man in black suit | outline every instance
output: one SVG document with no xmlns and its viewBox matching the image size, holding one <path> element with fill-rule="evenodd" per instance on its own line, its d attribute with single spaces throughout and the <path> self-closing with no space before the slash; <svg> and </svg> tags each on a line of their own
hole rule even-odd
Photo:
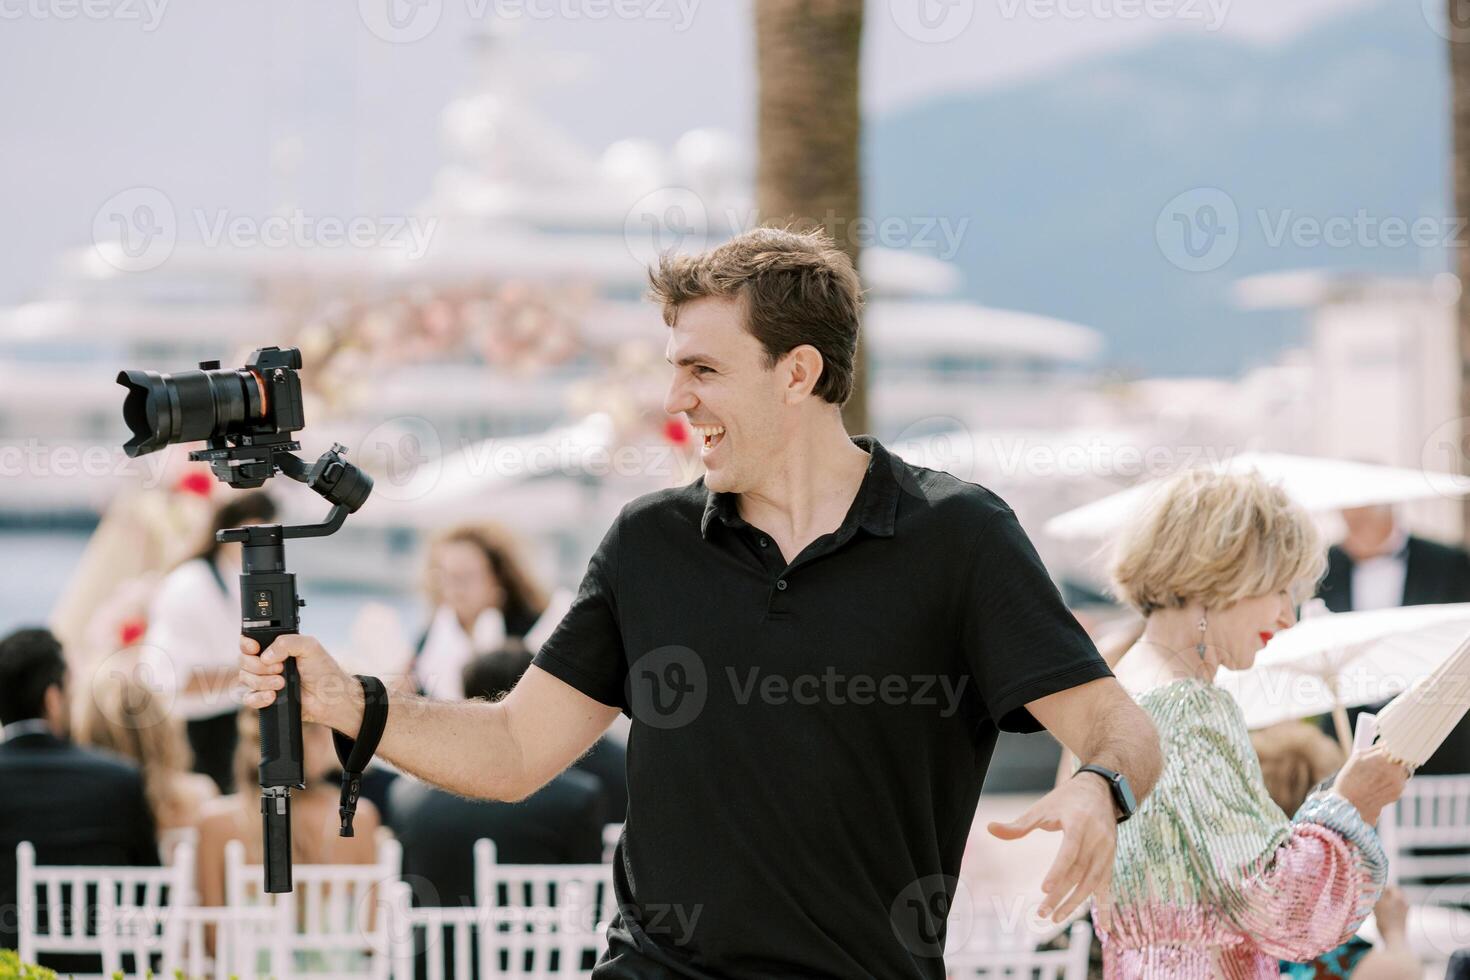
<svg viewBox="0 0 1470 980">
<path fill-rule="evenodd" d="M 138 770 L 120 759 L 76 746 L 69 741 L 67 671 L 61 646 L 48 629 L 20 629 L 0 640 L 0 717 L 4 740 L 0 745 L 0 907 L 0 948 L 14 948 L 18 941 L 19 915 L 16 890 L 16 845 L 23 840 L 34 844 L 37 864 L 158 866 L 159 858 L 153 824 Z M 41 962 L 58 970 L 95 971 L 100 967 L 86 957 L 42 957 Z"/>
<path fill-rule="evenodd" d="M 1331 611 L 1341 612 L 1470 601 L 1470 555 L 1463 549 L 1412 536 L 1398 523 L 1391 505 L 1374 505 L 1341 511 L 1348 533 L 1342 542 L 1329 548 L 1327 571 L 1317 591 Z M 1418 772 L 1428 774 L 1470 774 L 1470 715 L 1466 716 Z M 1350 722 L 1353 726 L 1362 710 L 1378 711 L 1383 705 L 1349 711 Z M 1323 721 L 1323 730 L 1333 734 L 1330 718 Z"/>
<path fill-rule="evenodd" d="M 589 773 L 569 768 L 535 793 L 516 803 L 467 799 L 410 778 L 398 778 L 389 792 L 391 827 L 403 846 L 403 876 L 414 889 L 416 904 L 448 906 L 475 904 L 472 851 L 475 840 L 487 838 L 495 842 L 498 862 L 512 864 L 599 863 L 602 855 L 602 832 L 607 812 L 601 780 Z M 509 692 L 531 664 L 531 655 L 522 648 L 510 648 L 473 659 L 464 670 L 464 687 L 467 697 L 497 700 Z"/>
</svg>

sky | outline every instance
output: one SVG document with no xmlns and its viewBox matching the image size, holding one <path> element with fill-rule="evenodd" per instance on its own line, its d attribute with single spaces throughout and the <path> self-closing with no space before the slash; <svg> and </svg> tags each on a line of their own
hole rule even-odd
<svg viewBox="0 0 1470 980">
<path fill-rule="evenodd" d="M 469 37 L 493 23 L 508 29 L 535 54 L 547 77 L 530 96 L 536 105 L 593 153 L 621 137 L 643 137 L 667 146 L 688 129 L 714 125 L 748 139 L 753 131 L 755 82 L 750 0 L 344 0 L 316 4 L 278 0 L 208 4 L 148 0 L 0 0 L 0 183 L 0 304 L 41 296 L 59 249 L 89 244 L 97 211 L 113 194 L 137 186 L 160 187 L 176 201 L 257 214 L 286 197 L 309 209 L 385 213 L 406 211 L 423 199 L 442 157 L 439 110 L 471 82 Z M 868 0 L 864 40 L 863 106 L 870 116 L 949 94 L 997 86 L 1174 32 L 1240 38 L 1270 45 L 1364 0 Z"/>
</svg>

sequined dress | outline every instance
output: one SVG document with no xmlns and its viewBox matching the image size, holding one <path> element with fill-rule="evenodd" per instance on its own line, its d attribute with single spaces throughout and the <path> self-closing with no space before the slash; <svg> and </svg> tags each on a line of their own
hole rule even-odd
<svg viewBox="0 0 1470 980">
<path fill-rule="evenodd" d="M 1240 708 L 1226 692 L 1200 679 L 1182 679 L 1151 690 L 1137 699 L 1157 725 L 1166 760 L 1160 780 L 1132 818 L 1119 827 L 1113 883 L 1114 918 L 1108 930 L 1099 929 L 1107 980 L 1151 978 L 1279 978 L 1278 960 L 1308 960 L 1346 941 L 1374 906 L 1385 882 L 1386 861 L 1376 833 L 1347 801 L 1333 794 L 1313 794 L 1290 820 L 1269 798 Z"/>
</svg>

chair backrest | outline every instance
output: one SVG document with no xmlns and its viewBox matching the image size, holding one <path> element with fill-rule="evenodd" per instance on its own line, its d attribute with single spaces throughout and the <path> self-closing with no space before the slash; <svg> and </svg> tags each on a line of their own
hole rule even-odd
<svg viewBox="0 0 1470 980">
<path fill-rule="evenodd" d="M 1470 775 L 1419 775 L 1410 780 L 1401 798 L 1380 820 L 1379 832 L 1388 855 L 1390 880 L 1398 882 L 1410 904 L 1470 908 Z"/>
<path fill-rule="evenodd" d="M 1091 925 L 1086 920 L 1077 920 L 1068 932 L 1068 942 L 1065 948 L 1041 950 L 1022 948 L 987 947 L 983 942 L 972 943 L 961 949 L 946 953 L 945 961 L 948 977 L 952 980 L 996 980 L 1000 978 L 1020 978 L 1024 980 L 1086 980 L 1092 933 Z"/>
<path fill-rule="evenodd" d="M 476 905 L 491 916 L 495 932 L 489 944 L 495 958 L 484 961 L 497 970 L 507 970 L 519 977 L 586 976 L 605 945 L 606 928 L 616 908 L 610 864 L 518 865 L 497 863 L 494 842 L 482 838 L 474 844 Z"/>
<path fill-rule="evenodd" d="M 102 976 L 141 974 L 151 970 L 160 975 L 170 975 L 180 962 L 185 928 L 183 918 L 172 911 L 193 904 L 194 847 L 185 841 L 175 849 L 170 867 L 76 866 L 38 865 L 31 842 L 17 844 L 18 947 L 22 962 L 35 962 L 39 954 L 74 954 L 100 957 Z"/>
<path fill-rule="evenodd" d="M 378 836 L 376 863 L 360 865 L 294 864 L 292 870 L 293 891 L 275 896 L 263 891 L 263 866 L 245 863 L 243 844 L 235 840 L 226 845 L 225 905 L 233 909 L 272 908 L 274 915 L 235 919 L 230 943 L 231 971 L 245 977 L 263 973 L 320 977 L 343 976 L 387 978 L 389 967 L 389 892 L 401 875 L 401 845 L 387 833 Z"/>
<path fill-rule="evenodd" d="M 489 978 L 500 980 L 555 980 L 559 978 L 587 979 L 601 950 L 600 934 L 568 925 L 556 908 L 412 907 L 412 887 L 402 881 L 393 885 L 392 980 L 431 980 Z"/>
<path fill-rule="evenodd" d="M 605 824 L 603 831 L 603 861 L 608 864 L 613 860 L 616 848 L 623 831 L 623 822 Z"/>
</svg>

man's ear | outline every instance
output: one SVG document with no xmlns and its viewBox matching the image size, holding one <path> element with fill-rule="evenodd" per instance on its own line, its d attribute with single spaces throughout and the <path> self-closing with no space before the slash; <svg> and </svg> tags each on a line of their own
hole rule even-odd
<svg viewBox="0 0 1470 980">
<path fill-rule="evenodd" d="M 66 735 L 69 729 L 69 713 L 66 693 L 61 684 L 53 684 L 45 690 L 43 697 L 43 706 L 44 718 L 55 734 L 62 737 Z"/>
<path fill-rule="evenodd" d="M 787 374 L 785 389 L 788 403 L 794 403 L 800 401 L 810 396 L 821 377 L 824 363 L 821 353 L 812 345 L 804 344 L 793 348 L 782 358 Z"/>
</svg>

